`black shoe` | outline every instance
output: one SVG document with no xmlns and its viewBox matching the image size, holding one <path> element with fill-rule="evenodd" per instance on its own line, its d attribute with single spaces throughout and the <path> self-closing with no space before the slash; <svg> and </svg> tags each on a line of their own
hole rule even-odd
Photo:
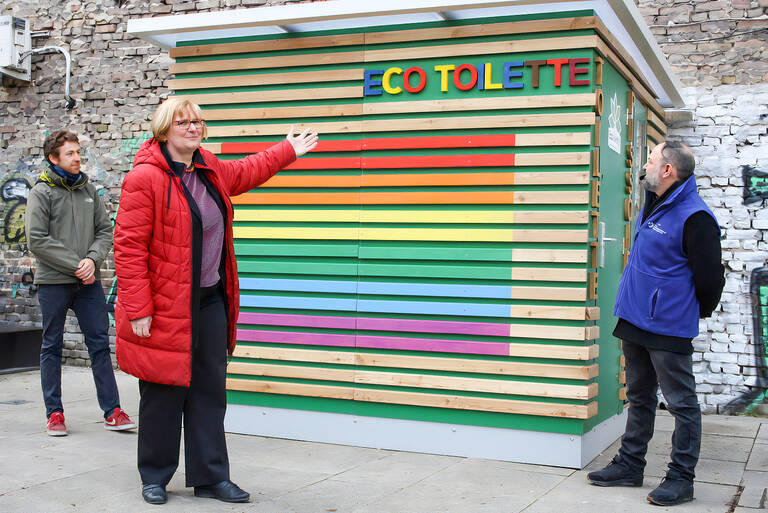
<svg viewBox="0 0 768 513">
<path fill-rule="evenodd" d="M 194 486 L 194 495 L 198 497 L 209 498 L 214 498 L 225 502 L 236 503 L 242 503 L 249 502 L 250 497 L 249 493 L 245 492 L 232 482 L 227 480 L 213 485 L 199 486 Z"/>
<path fill-rule="evenodd" d="M 167 502 L 167 494 L 164 486 L 159 484 L 144 484 L 142 487 L 142 495 L 144 499 L 147 503 L 154 504 L 163 504 Z"/>
<path fill-rule="evenodd" d="M 643 474 L 631 470 L 625 465 L 615 459 L 607 466 L 599 471 L 591 472 L 586 476 L 590 484 L 607 487 L 616 486 L 639 487 L 643 485 Z"/>
<path fill-rule="evenodd" d="M 693 500 L 693 482 L 685 479 L 673 478 L 665 477 L 659 486 L 655 489 L 647 496 L 647 500 L 654 504 L 664 506 L 670 506 L 679 504 Z"/>
</svg>

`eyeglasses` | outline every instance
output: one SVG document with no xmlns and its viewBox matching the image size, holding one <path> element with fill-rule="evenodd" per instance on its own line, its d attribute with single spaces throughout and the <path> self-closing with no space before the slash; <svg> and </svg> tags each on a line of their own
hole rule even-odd
<svg viewBox="0 0 768 513">
<path fill-rule="evenodd" d="M 205 120 L 200 119 L 196 120 L 185 120 L 173 121 L 172 124 L 184 130 L 189 130 L 190 126 L 194 126 L 196 129 L 200 129 L 206 125 Z"/>
</svg>

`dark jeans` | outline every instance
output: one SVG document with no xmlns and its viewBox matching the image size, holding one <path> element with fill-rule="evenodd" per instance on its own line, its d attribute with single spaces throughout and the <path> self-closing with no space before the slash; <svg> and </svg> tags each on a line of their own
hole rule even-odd
<svg viewBox="0 0 768 513">
<path fill-rule="evenodd" d="M 90 285 L 72 284 L 40 284 L 37 293 L 43 319 L 43 336 L 40 360 L 41 380 L 47 417 L 56 411 L 63 412 L 61 396 L 61 366 L 63 342 L 63 335 L 67 312 L 71 308 L 75 313 L 87 347 L 91 361 L 91 367 L 99 404 L 106 417 L 119 405 L 119 396 L 113 370 L 110 352 L 108 332 L 108 317 L 105 297 L 100 283 L 97 281 Z"/>
<path fill-rule="evenodd" d="M 618 458 L 632 469 L 640 472 L 644 470 L 647 445 L 653 435 L 657 401 L 657 390 L 660 385 L 669 411 L 675 418 L 675 427 L 672 438 L 671 461 L 668 466 L 667 477 L 693 481 L 695 467 L 698 461 L 701 441 L 701 415 L 695 388 L 695 381 L 692 369 L 692 356 L 652 349 L 623 340 L 623 350 L 626 361 L 627 395 L 629 406 L 626 428 Z"/>
<path fill-rule="evenodd" d="M 229 479 L 229 464 L 223 423 L 226 410 L 226 394 L 227 320 L 224 302 L 219 291 L 201 300 L 199 315 L 199 338 L 192 354 L 190 387 L 168 385 L 139 380 L 140 397 L 138 447 L 138 467 L 142 483 L 167 485 L 178 466 L 182 421 L 184 426 L 185 472 L 187 487 L 213 484 Z"/>
</svg>

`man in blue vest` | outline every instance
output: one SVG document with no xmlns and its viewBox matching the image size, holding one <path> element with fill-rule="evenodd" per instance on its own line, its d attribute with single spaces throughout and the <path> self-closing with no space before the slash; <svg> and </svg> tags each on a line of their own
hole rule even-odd
<svg viewBox="0 0 768 513">
<path fill-rule="evenodd" d="M 724 269 L 721 263 L 720 229 L 715 217 L 698 194 L 694 174 L 694 155 L 683 143 L 668 141 L 654 147 L 645 166 L 644 186 L 647 195 L 642 218 L 637 221 L 630 257 L 619 284 L 614 314 L 619 319 L 613 335 L 621 340 L 626 361 L 627 395 L 629 406 L 626 428 L 619 451 L 608 466 L 587 476 L 591 484 L 602 486 L 642 486 L 647 445 L 653 435 L 658 386 L 660 386 L 668 409 L 675 419 L 671 457 L 665 479 L 646 497 L 652 504 L 669 506 L 693 500 L 694 469 L 698 461 L 701 438 L 701 417 L 692 369 L 692 340 L 699 333 L 699 319 L 709 317 L 719 302 L 724 283 Z"/>
</svg>

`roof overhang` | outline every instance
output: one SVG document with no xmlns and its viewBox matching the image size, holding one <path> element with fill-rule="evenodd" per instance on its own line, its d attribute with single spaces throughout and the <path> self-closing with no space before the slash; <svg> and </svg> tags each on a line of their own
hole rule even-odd
<svg viewBox="0 0 768 513">
<path fill-rule="evenodd" d="M 583 10 L 592 9 L 637 65 L 637 73 L 643 76 L 656 94 L 660 105 L 666 108 L 680 108 L 685 106 L 680 91 L 681 86 L 637 8 L 631 0 L 388 0 L 384 2 L 362 2 L 358 0 L 330 0 L 320 2 L 292 4 L 213 12 L 134 19 L 128 21 L 128 32 L 147 41 L 167 49 L 187 41 L 314 31 L 429 22 Z"/>
</svg>

